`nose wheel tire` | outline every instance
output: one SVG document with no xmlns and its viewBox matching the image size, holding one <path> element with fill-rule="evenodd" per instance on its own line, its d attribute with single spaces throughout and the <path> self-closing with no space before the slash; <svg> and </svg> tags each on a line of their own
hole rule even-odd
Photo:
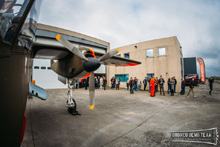
<svg viewBox="0 0 220 147">
<path fill-rule="evenodd" d="M 74 106 L 68 107 L 68 112 L 73 115 L 80 115 L 77 110 L 77 106 L 75 101 L 72 97 L 72 101 L 74 102 Z M 67 102 L 68 102 L 68 101 L 67 100 Z"/>
</svg>

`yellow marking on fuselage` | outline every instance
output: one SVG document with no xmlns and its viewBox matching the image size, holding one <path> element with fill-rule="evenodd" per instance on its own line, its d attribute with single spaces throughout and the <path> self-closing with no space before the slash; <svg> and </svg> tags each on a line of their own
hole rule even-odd
<svg viewBox="0 0 220 147">
<path fill-rule="evenodd" d="M 58 40 L 62 37 L 61 36 L 59 33 L 56 37 L 57 41 Z"/>
<path fill-rule="evenodd" d="M 118 54 L 120 51 L 117 47 Z"/>
<path fill-rule="evenodd" d="M 91 104 L 90 109 L 94 109 L 94 105 L 92 105 Z"/>
</svg>

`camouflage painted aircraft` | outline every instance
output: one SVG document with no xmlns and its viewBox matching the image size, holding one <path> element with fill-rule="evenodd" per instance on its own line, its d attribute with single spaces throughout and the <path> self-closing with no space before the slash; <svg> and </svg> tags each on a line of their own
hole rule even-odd
<svg viewBox="0 0 220 147">
<path fill-rule="evenodd" d="M 54 62 L 52 58 L 51 63 L 51 69 L 56 72 L 59 76 L 59 80 L 65 83 L 67 78 L 69 89 L 69 95 L 70 95 L 67 101 L 67 105 L 69 112 L 73 114 L 77 113 L 76 108 L 76 104 L 72 97 L 71 83 L 74 83 L 77 79 L 90 77 L 89 80 L 89 89 L 90 105 L 90 109 L 94 109 L 95 101 L 94 96 L 95 92 L 94 71 L 98 69 L 99 68 L 101 64 L 110 65 L 130 66 L 134 66 L 140 64 L 140 62 L 128 59 L 115 56 L 119 51 L 119 49 L 114 49 L 109 52 L 105 54 L 100 53 L 96 53 L 90 48 L 81 47 L 77 48 L 67 40 L 59 34 L 55 37 L 69 52 L 66 56 L 66 57 L 60 59 L 56 62 Z M 61 52 L 57 55 L 62 54 L 62 52 Z"/>
<path fill-rule="evenodd" d="M 25 0 L 21 3 L 18 3 L 17 0 L 0 0 L 0 97 L 0 104 L 1 114 L 0 129 L 1 133 L 0 138 L 0 142 L 1 146 L 20 146 L 23 140 L 26 117 L 26 104 L 28 96 L 33 95 L 41 99 L 45 100 L 47 99 L 47 95 L 46 91 L 31 82 L 32 58 L 51 58 L 51 66 L 52 70 L 59 74 L 59 80 L 65 83 L 67 80 L 69 87 L 69 96 L 67 102 L 67 106 L 70 113 L 76 113 L 76 104 L 72 96 L 71 84 L 75 79 L 79 79 L 90 75 L 89 85 L 90 107 L 93 108 L 95 103 L 94 98 L 95 87 L 94 84 L 94 71 L 102 64 L 111 64 L 127 66 L 132 66 L 140 64 L 140 62 L 119 57 L 113 56 L 119 52 L 119 49 L 112 50 L 108 53 L 104 54 L 98 53 L 94 53 L 92 49 L 86 48 L 77 48 L 71 44 L 68 40 L 64 39 L 60 34 L 56 38 L 65 48 L 51 46 L 49 45 L 43 46 L 38 44 L 34 41 L 36 28 L 34 27 L 38 13 L 40 0 Z"/>
</svg>

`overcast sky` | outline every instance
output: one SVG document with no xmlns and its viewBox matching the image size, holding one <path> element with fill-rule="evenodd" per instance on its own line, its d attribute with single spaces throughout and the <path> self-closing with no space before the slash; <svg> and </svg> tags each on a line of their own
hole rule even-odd
<svg viewBox="0 0 220 147">
<path fill-rule="evenodd" d="M 207 76 L 214 76 L 212 75 L 220 76 L 220 6 L 220 0 L 67 0 L 63 1 L 59 0 L 43 0 L 41 7 L 41 11 L 39 19 L 39 23 L 42 23 L 67 29 L 94 37 L 105 41 L 110 42 L 110 48 L 115 48 L 139 42 L 157 39 L 166 37 L 177 36 L 180 43 L 183 48 L 183 53 L 184 57 L 202 57 L 205 62 Z M 199 69 L 197 71 L 199 74 Z"/>
</svg>

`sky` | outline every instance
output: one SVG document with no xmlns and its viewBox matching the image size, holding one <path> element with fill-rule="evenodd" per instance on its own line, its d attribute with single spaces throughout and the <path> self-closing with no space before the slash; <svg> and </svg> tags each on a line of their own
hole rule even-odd
<svg viewBox="0 0 220 147">
<path fill-rule="evenodd" d="M 41 23 L 66 29 L 91 36 L 106 41 L 110 43 L 110 48 L 115 48 L 140 42 L 174 36 L 176 35 L 182 47 L 184 57 L 200 57 L 204 59 L 206 72 L 206 76 L 220 76 L 220 0 L 67 0 L 63 1 L 57 0 L 42 0 L 38 22 Z M 199 74 L 199 66 L 197 62 L 197 71 Z"/>
</svg>

